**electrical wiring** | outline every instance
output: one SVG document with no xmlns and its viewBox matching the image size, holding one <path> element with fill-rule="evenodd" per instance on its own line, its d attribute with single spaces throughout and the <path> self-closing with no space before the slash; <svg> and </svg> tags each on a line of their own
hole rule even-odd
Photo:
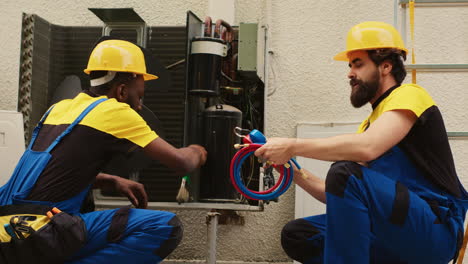
<svg viewBox="0 0 468 264">
<path fill-rule="evenodd" d="M 273 75 L 270 81 L 268 81 L 270 88 L 269 86 L 267 97 L 269 97 L 273 95 L 277 90 L 277 86 L 278 85 L 274 84 L 276 79 L 276 74 L 274 68 L 274 66 L 272 64 L 267 68 L 271 69 L 272 75 Z M 274 61 L 275 62 L 276 62 L 276 58 L 272 55 L 275 54 L 272 52 L 268 54 L 270 54 Z M 270 91 L 272 85 L 273 83 L 273 89 Z"/>
</svg>

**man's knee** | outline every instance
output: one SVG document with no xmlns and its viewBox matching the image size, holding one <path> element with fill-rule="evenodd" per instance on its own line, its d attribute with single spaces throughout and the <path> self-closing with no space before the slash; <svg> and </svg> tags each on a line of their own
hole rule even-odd
<svg viewBox="0 0 468 264">
<path fill-rule="evenodd" d="M 169 223 L 169 224 L 173 226 L 173 230 L 171 236 L 177 243 L 176 242 L 176 246 L 180 243 L 183 237 L 183 225 L 179 218 L 176 216 L 173 217 Z"/>
<path fill-rule="evenodd" d="M 183 237 L 183 225 L 179 218 L 175 216 L 166 224 L 168 225 L 172 227 L 172 228 L 171 232 L 169 236 L 154 253 L 163 259 L 167 257 L 170 253 L 175 250 L 180 243 Z"/>
<path fill-rule="evenodd" d="M 320 231 L 310 223 L 303 219 L 298 219 L 291 221 L 284 226 L 281 233 L 281 244 L 286 254 L 291 258 L 295 260 L 303 263 L 311 259 L 316 258 L 320 258 L 323 254 L 323 235 L 320 235 Z"/>
<path fill-rule="evenodd" d="M 348 183 L 349 177 L 352 175 L 359 179 L 362 179 L 362 173 L 361 166 L 355 162 L 347 161 L 340 161 L 332 164 L 329 170 L 327 175 L 325 185 L 326 183 L 326 189 L 325 187 L 326 192 L 343 198 L 346 187 Z"/>
</svg>

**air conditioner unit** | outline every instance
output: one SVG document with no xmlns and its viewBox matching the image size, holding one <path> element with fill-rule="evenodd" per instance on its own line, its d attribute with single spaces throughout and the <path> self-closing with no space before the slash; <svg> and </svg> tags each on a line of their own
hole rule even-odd
<svg viewBox="0 0 468 264">
<path fill-rule="evenodd" d="M 19 91 L 20 102 L 31 106 L 31 117 L 27 121 L 28 133 L 35 126 L 41 116 L 56 99 L 72 98 L 71 94 L 88 86 L 89 76 L 82 71 L 94 43 L 104 34 L 123 39 L 145 46 L 145 57 L 147 57 L 147 71 L 157 73 L 158 80 L 145 82 L 146 87 L 143 102 L 146 107 L 140 113 L 154 131 L 175 147 L 180 147 L 195 143 L 204 143 L 188 138 L 190 133 L 197 134 L 191 138 L 199 139 L 198 134 L 208 137 L 209 129 L 189 129 L 189 121 L 200 119 L 205 120 L 205 110 L 214 105 L 225 104 L 235 107 L 243 112 L 242 126 L 246 129 L 264 130 L 264 106 L 266 95 L 261 76 L 255 74 L 255 70 L 265 68 L 248 57 L 255 57 L 256 25 L 246 24 L 233 28 L 234 35 L 230 47 L 224 60 L 219 86 L 218 94 L 207 98 L 187 95 L 190 65 L 191 43 L 203 30 L 204 22 L 191 12 L 187 12 L 187 26 L 148 26 L 131 7 L 121 9 L 95 9 L 91 10 L 105 23 L 104 27 L 73 27 L 54 25 L 35 15 L 24 15 L 24 22 L 33 23 L 33 32 L 23 27 L 24 38 L 32 38 L 33 34 L 43 34 L 51 37 L 27 42 L 27 48 L 31 50 L 34 72 L 39 73 L 32 76 L 32 93 L 24 89 Z M 154 209 L 163 207 L 223 209 L 257 211 L 263 210 L 262 202 L 210 196 L 202 201 L 199 194 L 201 173 L 197 172 L 190 173 L 190 201 L 184 204 L 178 204 L 175 199 L 184 175 L 178 175 L 158 162 L 147 159 L 144 155 L 137 155 L 114 158 L 102 172 L 112 174 L 138 181 L 145 185 L 150 203 L 149 207 Z M 110 208 L 125 205 L 129 201 L 116 192 L 95 191 L 96 207 Z M 259 190 L 262 186 L 262 173 L 257 162 L 253 159 L 243 167 L 245 177 L 250 189 Z M 236 69 L 236 55 L 240 56 L 241 69 Z M 212 23 L 213 32 L 217 32 L 216 23 Z M 223 175 L 228 180 L 229 174 L 227 170 Z M 192 119 L 188 113 L 197 113 Z M 237 48 L 238 43 L 241 48 L 240 55 Z M 226 165 L 230 159 L 225 158 Z M 223 31 L 221 26 L 218 33 Z"/>
</svg>

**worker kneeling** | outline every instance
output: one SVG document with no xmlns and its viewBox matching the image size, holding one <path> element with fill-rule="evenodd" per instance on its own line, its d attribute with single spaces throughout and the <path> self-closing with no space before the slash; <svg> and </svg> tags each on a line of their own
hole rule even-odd
<svg viewBox="0 0 468 264">
<path fill-rule="evenodd" d="M 326 215 L 311 216 L 289 222 L 282 230 L 282 246 L 290 257 L 303 263 L 352 264 L 384 263 L 445 264 L 456 257 L 463 238 L 463 224 L 467 207 L 468 196 L 457 176 L 445 126 L 439 109 L 427 91 L 415 84 L 402 84 L 406 74 L 403 62 L 407 53 L 400 35 L 392 25 L 380 22 L 364 22 L 353 27 L 348 33 L 347 50 L 337 55 L 334 59 L 348 62 L 352 105 L 357 108 L 370 103 L 373 111 L 362 123 L 355 134 L 347 134 L 329 138 L 297 139 L 271 138 L 255 155 L 282 165 L 294 155 L 335 162 L 329 170 L 325 181 L 306 171 L 306 177 L 296 177 L 295 182 L 311 195 L 326 204 Z"/>
<path fill-rule="evenodd" d="M 183 231 L 181 222 L 173 213 L 124 207 L 120 209 L 100 211 L 80 214 L 80 208 L 90 188 L 113 188 L 127 197 L 136 208 L 147 208 L 147 196 L 142 184 L 100 172 L 114 154 L 126 154 L 140 149 L 153 159 L 158 160 L 167 166 L 183 172 L 191 171 L 201 166 L 206 161 L 206 152 L 203 147 L 196 145 L 176 149 L 157 135 L 137 113 L 141 108 L 141 99 L 144 93 L 144 81 L 158 78 L 146 72 L 144 53 L 138 46 L 124 40 L 106 40 L 97 44 L 91 54 L 85 73 L 90 74 L 91 86 L 72 99 L 62 101 L 54 105 L 46 112 L 33 133 L 30 144 L 20 160 L 10 180 L 0 190 L 0 219 L 7 219 L 4 232 L 0 232 L 0 263 L 158 263 L 174 250 L 181 240 Z"/>
</svg>

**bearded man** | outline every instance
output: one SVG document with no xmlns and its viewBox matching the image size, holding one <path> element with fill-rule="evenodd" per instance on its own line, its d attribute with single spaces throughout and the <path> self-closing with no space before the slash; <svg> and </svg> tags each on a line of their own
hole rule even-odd
<svg viewBox="0 0 468 264">
<path fill-rule="evenodd" d="M 371 263 L 447 263 L 452 259 L 456 259 L 463 235 L 463 224 L 466 210 L 467 194 L 458 178 L 441 113 L 430 95 L 420 86 L 413 84 L 402 84 L 406 74 L 403 63 L 407 53 L 400 35 L 393 26 L 380 22 L 365 22 L 352 27 L 348 34 L 346 50 L 335 56 L 335 60 L 348 61 L 350 69 L 348 76 L 350 80 L 352 105 L 358 108 L 370 103 L 373 111 L 362 123 L 355 134 L 348 134 L 327 138 L 300 139 L 270 138 L 265 145 L 257 150 L 254 155 L 277 164 L 285 164 L 293 155 L 334 162 L 329 170 L 325 181 L 307 171 L 300 177 L 294 177 L 295 182 L 316 199 L 326 204 L 326 214 L 298 219 L 289 222 L 282 230 L 282 247 L 291 258 L 304 263 L 354 263 L 358 264 Z"/>
</svg>

